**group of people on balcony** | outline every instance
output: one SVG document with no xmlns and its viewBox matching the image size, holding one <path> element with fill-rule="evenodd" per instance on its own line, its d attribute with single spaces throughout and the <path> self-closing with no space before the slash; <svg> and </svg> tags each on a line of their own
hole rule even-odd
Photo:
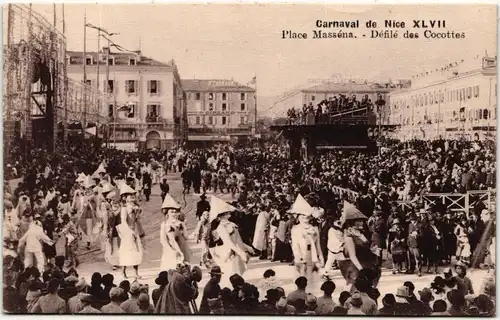
<svg viewBox="0 0 500 320">
<path fill-rule="evenodd" d="M 344 112 L 361 108 L 367 108 L 367 111 L 372 111 L 375 104 L 371 100 L 367 94 L 360 100 L 357 99 L 356 95 L 349 96 L 345 94 L 339 94 L 339 96 L 330 97 L 330 98 L 320 101 L 315 107 L 311 101 L 309 105 L 304 104 L 301 110 L 293 107 L 287 111 L 288 124 L 293 125 L 311 125 L 319 123 L 331 123 L 334 115 Z M 378 101 L 382 101 L 382 97 L 380 95 Z"/>
</svg>

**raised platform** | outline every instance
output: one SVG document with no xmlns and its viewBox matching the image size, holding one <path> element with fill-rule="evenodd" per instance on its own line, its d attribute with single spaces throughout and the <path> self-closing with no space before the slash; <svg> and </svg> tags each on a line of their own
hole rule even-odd
<svg viewBox="0 0 500 320">
<path fill-rule="evenodd" d="M 333 124 L 295 125 L 287 125 L 271 126 L 271 130 L 280 132 L 290 145 L 290 157 L 293 159 L 302 159 L 314 157 L 318 150 L 342 149 L 351 150 L 363 150 L 367 152 L 377 152 L 377 145 L 375 139 L 379 130 L 384 131 L 394 130 L 397 126 L 380 125 L 382 126 L 365 123 L 361 124 L 349 123 L 337 123 Z"/>
</svg>

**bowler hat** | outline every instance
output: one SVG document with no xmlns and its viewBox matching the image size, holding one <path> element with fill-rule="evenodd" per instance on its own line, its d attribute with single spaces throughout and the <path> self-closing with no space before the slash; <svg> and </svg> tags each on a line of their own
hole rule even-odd
<svg viewBox="0 0 500 320">
<path fill-rule="evenodd" d="M 167 271 L 163 271 L 159 273 L 157 278 L 155 279 L 155 283 L 158 285 L 166 285 L 168 282 L 168 273 Z"/>
<path fill-rule="evenodd" d="M 223 274 L 221 268 L 218 266 L 216 265 L 212 267 L 209 273 L 212 275 L 221 275 Z"/>
</svg>

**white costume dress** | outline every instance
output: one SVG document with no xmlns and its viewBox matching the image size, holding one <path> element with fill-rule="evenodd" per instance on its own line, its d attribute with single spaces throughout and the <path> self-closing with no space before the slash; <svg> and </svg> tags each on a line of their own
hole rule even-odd
<svg viewBox="0 0 500 320">
<path fill-rule="evenodd" d="M 246 257 L 245 246 L 242 240 L 237 227 L 234 223 L 226 220 L 222 220 L 216 230 L 212 232 L 214 237 L 222 240 L 222 244 L 213 248 L 212 253 L 213 259 L 217 265 L 221 267 L 223 274 L 220 283 L 220 287 L 231 287 L 229 277 L 235 274 L 243 275 L 247 267 L 246 262 Z"/>
<path fill-rule="evenodd" d="M 169 219 L 162 222 L 160 232 L 160 240 L 163 247 L 163 250 L 161 262 L 161 271 L 167 271 L 170 269 L 175 269 L 179 263 L 186 261 L 190 262 L 190 254 L 187 242 L 186 231 L 183 223 L 176 219 Z M 178 255 L 175 244 L 171 241 L 176 241 L 179 248 L 183 255 L 183 259 Z"/>
<path fill-rule="evenodd" d="M 139 236 L 137 218 L 138 220 L 138 213 L 133 204 L 128 204 L 121 208 L 121 224 L 117 226 L 118 233 L 120 238 L 119 257 L 119 266 L 135 266 L 141 264 L 143 256 L 143 248 L 141 240 Z"/>
</svg>

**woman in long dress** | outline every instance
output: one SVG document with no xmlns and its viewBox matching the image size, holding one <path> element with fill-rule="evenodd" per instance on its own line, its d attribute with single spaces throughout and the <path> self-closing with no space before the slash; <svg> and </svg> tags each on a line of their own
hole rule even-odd
<svg viewBox="0 0 500 320">
<path fill-rule="evenodd" d="M 162 210 L 165 215 L 165 220 L 162 222 L 160 230 L 160 239 L 163 249 L 161 264 L 161 271 L 167 271 L 171 269 L 176 269 L 178 264 L 182 264 L 185 262 L 190 262 L 190 254 L 187 242 L 186 229 L 184 223 L 178 219 L 180 214 L 180 207 L 171 196 L 167 194 L 162 205 Z"/>
<path fill-rule="evenodd" d="M 299 223 L 292 227 L 291 233 L 292 247 L 295 261 L 295 265 L 301 277 L 304 276 L 309 279 L 312 279 L 313 271 L 321 268 L 324 264 L 324 259 L 321 247 L 318 227 L 311 224 L 312 212 L 311 215 L 299 214 L 297 218 L 298 222 Z"/>
<path fill-rule="evenodd" d="M 106 197 L 110 204 L 106 208 L 106 212 L 103 212 L 105 230 L 106 234 L 105 261 L 109 263 L 112 267 L 113 271 L 117 269 L 120 263 L 119 259 L 119 255 L 120 239 L 118 235 L 117 226 L 121 224 L 121 211 L 120 200 L 117 191 L 111 191 Z"/>
<path fill-rule="evenodd" d="M 250 256 L 246 253 L 253 250 L 244 244 L 239 233 L 237 225 L 229 221 L 232 212 L 236 209 L 219 198 L 212 196 L 210 207 L 211 207 L 210 215 L 211 225 L 211 236 L 215 241 L 216 245 L 211 250 L 211 254 L 214 261 L 221 268 L 223 272 L 220 283 L 220 287 L 232 287 L 228 277 L 234 274 L 243 275 L 247 267 L 247 263 Z"/>
<path fill-rule="evenodd" d="M 143 258 L 143 246 L 138 228 L 138 221 L 141 210 L 135 204 L 135 196 L 136 192 L 126 184 L 122 184 L 120 188 L 120 196 L 125 200 L 125 204 L 122 206 L 120 216 L 121 223 L 117 227 L 118 233 L 120 238 L 119 257 L 119 265 L 123 267 L 123 274 L 124 278 L 127 278 L 126 269 L 128 266 L 132 266 L 136 272 L 136 278 L 141 279 L 138 270 Z"/>
<path fill-rule="evenodd" d="M 370 241 L 363 233 L 366 228 L 367 217 L 365 216 L 356 208 L 352 204 L 344 203 L 344 207 L 341 219 L 342 227 L 344 233 L 345 259 L 338 261 L 339 267 L 348 287 L 352 285 L 358 276 L 359 272 L 363 269 L 368 269 L 372 270 L 373 277 L 372 282 L 373 287 L 377 285 L 381 274 L 377 255 L 371 249 Z"/>
</svg>

